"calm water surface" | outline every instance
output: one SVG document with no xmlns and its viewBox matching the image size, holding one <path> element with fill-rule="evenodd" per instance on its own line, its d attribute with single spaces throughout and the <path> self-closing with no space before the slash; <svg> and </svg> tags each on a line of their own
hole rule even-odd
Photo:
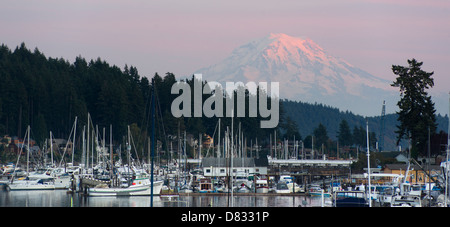
<svg viewBox="0 0 450 227">
<path fill-rule="evenodd" d="M 69 194 L 64 190 L 50 190 L 46 191 L 0 191 L 0 207 L 150 207 L 150 196 L 115 197 L 87 197 L 76 194 Z M 306 207 L 321 206 L 321 197 L 295 196 L 234 196 L 233 206 L 238 207 L 296 207 L 301 206 Z M 168 197 L 154 196 L 153 203 L 153 207 L 226 207 L 231 204 L 231 197 L 225 196 L 190 196 Z M 330 204 L 330 199 L 325 197 L 325 205 Z"/>
</svg>

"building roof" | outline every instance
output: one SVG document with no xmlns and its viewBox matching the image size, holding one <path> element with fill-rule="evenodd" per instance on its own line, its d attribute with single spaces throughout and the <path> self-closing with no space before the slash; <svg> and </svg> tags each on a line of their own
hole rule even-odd
<svg viewBox="0 0 450 227">
<path fill-rule="evenodd" d="M 387 164 L 383 167 L 393 170 L 406 170 L 408 167 L 408 165 L 406 164 Z M 432 170 L 439 170 L 442 168 L 438 165 L 429 165 Z M 420 170 L 422 169 L 417 165 L 411 165 L 409 169 Z M 421 166 L 426 170 L 428 169 L 428 165 Z"/>
<path fill-rule="evenodd" d="M 233 166 L 236 167 L 254 167 L 256 166 L 261 167 L 268 166 L 268 163 L 267 158 L 258 158 L 260 159 L 252 158 L 233 158 Z M 210 167 L 208 166 L 217 167 L 229 167 L 231 164 L 230 159 L 226 158 L 225 158 L 206 157 L 208 158 L 202 158 L 202 166 L 205 167 Z"/>
</svg>

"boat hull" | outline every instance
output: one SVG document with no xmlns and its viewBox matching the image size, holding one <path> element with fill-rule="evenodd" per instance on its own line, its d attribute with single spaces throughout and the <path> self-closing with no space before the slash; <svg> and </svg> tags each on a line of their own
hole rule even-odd
<svg viewBox="0 0 450 227">
<path fill-rule="evenodd" d="M 269 188 L 267 187 L 261 187 L 256 189 L 256 193 L 268 193 L 269 192 Z"/>
<path fill-rule="evenodd" d="M 138 186 L 132 186 L 125 188 L 90 188 L 88 191 L 88 195 L 91 196 L 147 196 L 151 195 L 151 186 L 149 185 L 140 185 Z M 153 195 L 159 195 L 163 185 L 163 181 L 157 181 L 153 183 Z"/>
<path fill-rule="evenodd" d="M 337 200 L 336 199 L 335 206 L 338 207 L 368 207 L 368 205 L 365 199 L 363 198 L 356 198 L 348 197 L 350 198 L 345 198 Z"/>
<path fill-rule="evenodd" d="M 277 189 L 276 188 L 275 193 L 282 194 L 287 194 L 292 192 L 287 189 L 280 189 L 282 190 Z"/>
<path fill-rule="evenodd" d="M 55 188 L 55 186 L 50 184 L 32 184 L 22 183 L 20 184 L 8 184 L 7 186 L 8 190 L 14 191 L 17 190 L 54 190 Z"/>
<path fill-rule="evenodd" d="M 310 192 L 310 194 L 309 192 L 310 196 L 316 196 L 321 197 L 323 193 L 324 198 L 325 197 L 329 197 L 332 196 L 328 193 L 316 192 Z"/>
</svg>

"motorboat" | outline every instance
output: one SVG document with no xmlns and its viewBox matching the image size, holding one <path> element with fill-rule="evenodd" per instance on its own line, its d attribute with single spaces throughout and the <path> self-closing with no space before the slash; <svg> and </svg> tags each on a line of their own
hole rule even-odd
<svg viewBox="0 0 450 227">
<path fill-rule="evenodd" d="M 324 190 L 318 185 L 310 185 L 309 191 L 309 195 L 312 196 L 321 196 L 323 195 L 325 197 L 331 197 L 330 193 L 324 192 Z"/>
<path fill-rule="evenodd" d="M 365 191 L 335 191 L 334 193 L 333 204 L 334 202 L 334 207 L 367 207 L 369 206 Z"/>
<path fill-rule="evenodd" d="M 267 179 L 256 179 L 255 185 L 256 191 L 256 193 L 267 193 L 269 192 L 269 188 L 268 184 Z"/>
<path fill-rule="evenodd" d="M 198 191 L 201 193 L 206 193 L 213 192 L 214 190 L 213 185 L 211 181 L 211 179 L 207 178 L 203 178 L 201 179 L 200 179 Z"/>
<path fill-rule="evenodd" d="M 397 195 L 392 198 L 391 207 L 421 207 L 422 205 L 420 196 L 414 195 Z"/>
<path fill-rule="evenodd" d="M 236 192 L 239 193 L 249 193 L 253 191 L 245 184 L 243 183 L 242 182 L 240 186 L 236 188 Z"/>
<path fill-rule="evenodd" d="M 288 187 L 286 182 L 284 181 L 279 181 L 276 186 L 275 193 L 283 194 L 287 193 L 291 193 L 293 191 L 290 191 Z"/>
<path fill-rule="evenodd" d="M 291 176 L 287 175 L 284 175 L 280 176 L 280 181 L 285 181 L 291 193 L 293 192 L 296 193 L 300 192 L 304 192 L 304 189 L 299 186 L 295 181 L 294 183 L 294 178 Z"/>
</svg>

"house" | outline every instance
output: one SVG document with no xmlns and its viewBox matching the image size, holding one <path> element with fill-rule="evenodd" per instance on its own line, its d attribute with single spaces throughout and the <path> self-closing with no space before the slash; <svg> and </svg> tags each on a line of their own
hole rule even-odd
<svg viewBox="0 0 450 227">
<path fill-rule="evenodd" d="M 3 137 L 3 146 L 5 147 L 5 151 L 10 153 L 11 154 L 19 154 L 19 151 L 22 151 L 22 154 L 26 154 L 27 150 L 27 145 L 29 144 L 31 153 L 32 152 L 38 152 L 40 148 L 36 148 L 36 141 L 32 139 L 28 142 L 28 140 L 20 138 L 17 136 L 10 137 L 6 135 L 6 136 Z"/>
<path fill-rule="evenodd" d="M 208 147 L 214 146 L 214 139 L 210 136 L 206 134 L 203 134 L 203 139 L 202 146 L 207 148 Z"/>
<path fill-rule="evenodd" d="M 249 175 L 257 174 L 258 175 L 267 175 L 268 163 L 267 157 L 262 158 L 233 158 L 233 168 L 232 170 L 234 174 L 240 172 L 245 173 Z M 225 177 L 231 174 L 231 163 L 230 159 L 222 158 L 203 158 L 202 163 L 204 176 L 211 177 Z"/>
<path fill-rule="evenodd" d="M 411 164 L 409 173 L 406 180 L 409 182 L 413 184 L 424 184 L 429 182 L 429 179 L 426 173 L 417 165 L 412 165 Z M 396 174 L 400 174 L 405 175 L 407 170 L 408 166 L 407 164 L 386 164 L 383 169 L 383 173 Z M 441 167 L 438 165 L 429 165 L 429 169 L 428 170 L 428 165 L 423 166 L 423 167 L 426 172 L 429 173 L 431 172 L 431 175 L 435 180 L 437 176 L 441 174 Z"/>
</svg>

